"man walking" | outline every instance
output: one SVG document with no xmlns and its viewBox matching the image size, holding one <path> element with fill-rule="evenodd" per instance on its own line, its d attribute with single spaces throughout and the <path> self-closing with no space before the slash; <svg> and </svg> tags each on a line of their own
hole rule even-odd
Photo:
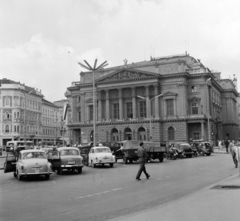
<svg viewBox="0 0 240 221">
<path fill-rule="evenodd" d="M 147 180 L 150 176 L 146 171 L 145 163 L 147 162 L 147 153 L 145 147 L 144 149 L 144 144 L 142 141 L 140 144 L 140 147 L 137 152 L 138 158 L 139 156 L 140 167 L 137 174 L 136 179 L 137 180 L 141 180 L 140 177 L 142 172 L 144 172 L 144 175 L 145 173 Z"/>
<path fill-rule="evenodd" d="M 235 145 L 234 147 L 234 145 L 230 147 L 230 152 L 232 156 L 235 167 L 237 168 L 238 166 L 239 153 L 240 149 L 239 144 Z"/>
<path fill-rule="evenodd" d="M 225 142 L 226 152 L 229 153 L 228 150 L 229 145 L 229 141 L 227 140 L 225 140 Z"/>
</svg>

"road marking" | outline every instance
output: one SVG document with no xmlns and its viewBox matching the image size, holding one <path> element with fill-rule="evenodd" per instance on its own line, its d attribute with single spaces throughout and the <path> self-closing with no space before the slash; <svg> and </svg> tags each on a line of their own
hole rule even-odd
<svg viewBox="0 0 240 221">
<path fill-rule="evenodd" d="M 67 200 L 69 201 L 81 199 L 92 197 L 98 195 L 109 193 L 116 191 L 118 191 L 122 189 L 123 188 L 114 188 L 116 189 L 107 190 L 105 191 L 92 194 L 90 194 L 86 195 L 73 198 Z"/>
</svg>

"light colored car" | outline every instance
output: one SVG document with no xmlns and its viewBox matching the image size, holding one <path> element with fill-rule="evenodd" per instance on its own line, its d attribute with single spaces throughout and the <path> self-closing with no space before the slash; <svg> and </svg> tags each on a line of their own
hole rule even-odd
<svg viewBox="0 0 240 221">
<path fill-rule="evenodd" d="M 112 155 L 110 148 L 105 146 L 95 146 L 97 147 L 92 147 L 89 152 L 88 161 L 88 165 L 92 165 L 90 166 L 95 167 L 95 165 L 100 165 L 109 164 L 112 168 L 115 162 L 115 157 L 116 156 Z"/>
<path fill-rule="evenodd" d="M 48 162 L 47 157 L 44 151 L 42 150 L 37 150 L 34 149 L 30 150 L 24 150 L 20 151 L 16 162 L 16 169 L 14 172 L 14 176 L 21 180 L 23 176 L 24 177 L 34 175 L 44 175 L 46 179 L 50 179 L 49 178 L 52 173 L 51 164 Z"/>
<path fill-rule="evenodd" d="M 53 148 L 53 149 L 48 157 L 48 159 L 51 163 L 52 165 L 52 169 L 55 171 L 57 171 L 57 174 L 62 174 L 60 173 L 64 170 L 72 170 L 70 171 L 78 170 L 76 171 L 80 174 L 82 173 L 83 163 L 83 158 L 80 154 L 80 152 L 78 148 L 74 147 L 61 147 L 57 148 Z"/>
</svg>

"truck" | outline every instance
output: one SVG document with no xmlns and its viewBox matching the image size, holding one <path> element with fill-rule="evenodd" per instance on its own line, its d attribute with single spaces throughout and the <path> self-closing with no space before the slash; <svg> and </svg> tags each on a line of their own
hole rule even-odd
<svg viewBox="0 0 240 221">
<path fill-rule="evenodd" d="M 158 144 L 154 142 L 148 141 L 125 140 L 124 141 L 116 142 L 111 149 L 113 149 L 113 155 L 115 155 L 116 163 L 118 159 L 122 159 L 124 164 L 131 163 L 138 160 L 137 150 L 141 147 L 139 146 L 140 142 L 144 142 L 144 146 L 148 154 L 148 160 L 153 159 L 153 160 L 157 159 L 161 162 L 163 162 L 165 154 L 167 153 L 167 147 L 165 143 Z"/>
</svg>

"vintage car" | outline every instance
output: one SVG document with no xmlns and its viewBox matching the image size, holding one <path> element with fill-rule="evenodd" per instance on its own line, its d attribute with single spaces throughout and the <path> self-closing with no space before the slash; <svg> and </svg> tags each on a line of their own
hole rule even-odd
<svg viewBox="0 0 240 221">
<path fill-rule="evenodd" d="M 90 166 L 95 167 L 96 165 L 100 165 L 109 164 L 112 168 L 115 162 L 115 156 L 113 156 L 109 147 L 103 146 L 95 146 L 91 148 L 88 155 L 88 165 L 92 165 Z"/>
<path fill-rule="evenodd" d="M 192 144 L 193 147 L 197 148 L 197 149 L 200 154 L 201 155 L 205 155 L 200 153 L 202 152 L 206 152 L 207 157 L 208 156 L 212 155 L 210 154 L 213 153 L 213 147 L 210 142 L 201 140 L 194 140 Z M 201 151 L 201 149 L 204 149 L 204 151 Z"/>
<path fill-rule="evenodd" d="M 53 150 L 51 151 L 49 151 L 48 158 L 49 162 L 51 162 L 53 171 L 57 171 L 57 174 L 61 174 L 63 170 L 73 171 L 76 170 L 80 174 L 82 173 L 83 163 L 83 159 L 78 148 L 74 147 L 60 147 L 58 148 L 53 148 Z"/>
<path fill-rule="evenodd" d="M 6 161 L 4 165 L 4 171 L 5 173 L 10 172 L 14 172 L 14 177 L 16 177 L 20 180 L 24 177 L 36 175 L 41 176 L 39 175 L 44 175 L 46 179 L 50 179 L 49 178 L 52 173 L 52 168 L 50 163 L 48 162 L 47 157 L 44 151 L 40 150 L 31 149 L 29 150 L 23 150 L 18 152 L 17 154 L 9 152 L 7 156 Z"/>
<path fill-rule="evenodd" d="M 185 142 L 173 142 L 169 143 L 169 148 L 174 147 L 180 150 L 181 151 L 182 151 L 183 156 L 188 157 L 186 158 L 191 158 L 193 156 L 193 152 L 191 147 L 189 143 Z"/>
</svg>

